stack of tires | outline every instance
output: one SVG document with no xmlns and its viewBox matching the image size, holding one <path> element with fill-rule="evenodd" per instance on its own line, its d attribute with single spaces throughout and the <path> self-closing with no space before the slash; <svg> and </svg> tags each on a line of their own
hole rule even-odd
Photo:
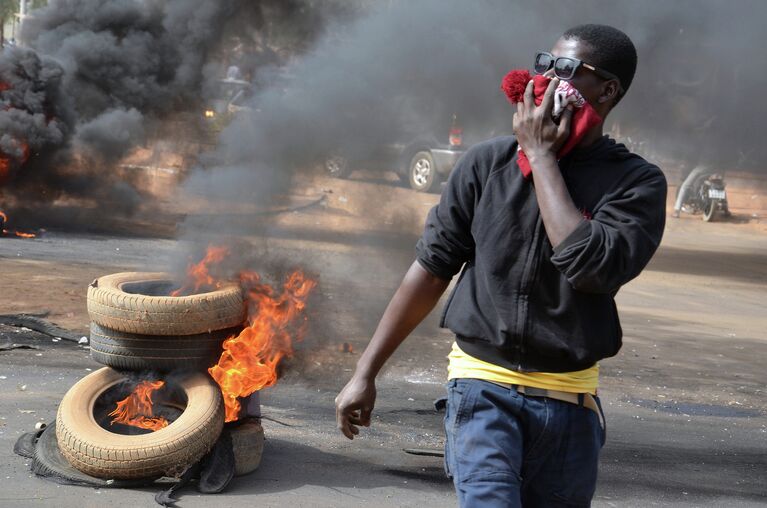
<svg viewBox="0 0 767 508">
<path fill-rule="evenodd" d="M 94 281 L 88 288 L 87 307 L 91 322 L 90 345 L 92 358 L 102 364 L 121 370 L 155 370 L 163 372 L 179 370 L 193 370 L 204 371 L 219 359 L 223 341 L 240 330 L 245 320 L 245 306 L 240 288 L 236 283 L 207 293 L 175 297 L 167 296 L 174 288 L 169 276 L 162 273 L 140 273 L 130 272 L 104 276 Z"/>
<path fill-rule="evenodd" d="M 177 475 L 187 466 L 200 460 L 218 440 L 224 424 L 224 408 L 220 389 L 205 371 L 219 359 L 223 340 L 242 329 L 246 310 L 240 286 L 234 284 L 209 292 L 187 296 L 173 297 L 167 295 L 174 289 L 170 276 L 162 273 L 131 273 L 111 274 L 96 280 L 88 287 L 87 306 L 91 323 L 90 346 L 93 359 L 107 366 L 81 379 L 64 397 L 57 413 L 56 430 L 59 449 L 68 462 L 81 471 L 100 478 L 130 479 Z M 180 416 L 168 426 L 148 434 L 123 435 L 110 432 L 98 424 L 93 417 L 96 402 L 106 391 L 125 380 L 124 370 L 134 371 L 173 372 L 179 388 L 184 392 L 186 403 Z"/>
</svg>

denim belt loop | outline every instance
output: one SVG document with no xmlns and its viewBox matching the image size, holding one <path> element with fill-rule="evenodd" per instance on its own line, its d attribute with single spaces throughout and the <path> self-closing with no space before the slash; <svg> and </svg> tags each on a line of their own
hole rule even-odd
<svg viewBox="0 0 767 508">
<path fill-rule="evenodd" d="M 578 396 L 578 406 L 582 408 L 584 406 L 584 402 L 585 394 L 583 393 L 579 393 Z"/>
</svg>

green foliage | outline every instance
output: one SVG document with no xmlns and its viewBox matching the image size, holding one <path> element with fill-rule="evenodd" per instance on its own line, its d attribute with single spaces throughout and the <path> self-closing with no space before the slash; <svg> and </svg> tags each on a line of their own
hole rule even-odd
<svg viewBox="0 0 767 508">
<path fill-rule="evenodd" d="M 18 12 L 19 4 L 19 0 L 0 0 L 0 22 L 5 22 L 9 20 L 14 14 Z"/>
</svg>

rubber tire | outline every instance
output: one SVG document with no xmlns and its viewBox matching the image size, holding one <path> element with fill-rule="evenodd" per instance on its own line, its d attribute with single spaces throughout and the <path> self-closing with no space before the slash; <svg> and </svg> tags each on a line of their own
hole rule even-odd
<svg viewBox="0 0 767 508">
<path fill-rule="evenodd" d="M 152 433 L 140 435 L 124 435 L 110 432 L 98 425 L 93 416 L 94 405 L 99 396 L 113 386 L 123 381 L 123 375 L 108 366 L 90 374 L 76 383 L 65 395 L 57 411 L 56 432 L 60 452 L 72 466 L 85 473 L 99 478 L 130 479 L 166 476 L 178 476 L 189 466 L 199 461 L 215 444 L 223 428 L 225 413 L 220 389 L 207 375 L 198 373 L 188 375 L 179 382 L 187 397 L 187 406 L 179 418 L 166 427 Z"/>
<path fill-rule="evenodd" d="M 169 282 L 173 279 L 169 274 L 145 272 L 127 272 L 105 276 L 95 280 L 88 288 L 87 297 L 87 308 L 91 321 L 103 327 L 118 331 L 146 335 L 160 335 L 164 336 L 201 334 L 242 325 L 246 318 L 246 308 L 240 287 L 233 283 L 211 292 L 179 297 L 161 296 L 150 296 L 126 292 L 121 288 L 128 283 L 155 282 Z"/>
<path fill-rule="evenodd" d="M 221 354 L 223 341 L 232 336 L 238 334 L 241 328 L 235 328 L 202 334 L 178 336 L 157 336 L 133 334 L 112 330 L 91 322 L 90 337 L 90 352 L 93 359 L 102 364 L 120 370 L 155 370 L 159 371 L 194 370 L 204 372 L 218 361 Z"/>
<path fill-rule="evenodd" d="M 712 222 L 716 218 L 717 212 L 717 201 L 710 199 L 707 202 L 707 206 L 704 207 L 703 212 L 703 221 L 708 222 Z"/>
<path fill-rule="evenodd" d="M 439 188 L 440 183 L 440 179 L 437 173 L 433 158 L 430 152 L 426 151 L 418 151 L 411 159 L 408 169 L 408 181 L 411 188 L 419 192 L 431 192 Z M 419 185 L 414 179 L 414 174 L 415 165 L 420 160 L 425 160 L 430 166 L 431 170 L 429 175 L 425 184 Z"/>
<path fill-rule="evenodd" d="M 62 479 L 69 483 L 86 486 L 105 488 L 132 488 L 151 485 L 155 479 L 109 480 L 88 475 L 76 469 L 64 458 L 60 452 L 57 441 L 56 427 L 55 422 L 43 430 L 35 446 L 33 460 L 31 467 L 35 475 L 53 479 Z"/>
</svg>

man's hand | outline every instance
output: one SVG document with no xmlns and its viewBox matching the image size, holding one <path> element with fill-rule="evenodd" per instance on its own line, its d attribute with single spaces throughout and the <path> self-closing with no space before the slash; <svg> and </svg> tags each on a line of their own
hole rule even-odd
<svg viewBox="0 0 767 508">
<path fill-rule="evenodd" d="M 370 419 L 376 397 L 375 378 L 386 361 L 402 342 L 434 307 L 449 284 L 448 280 L 441 279 L 427 272 L 418 261 L 414 261 L 388 305 L 370 342 L 358 361 L 355 374 L 335 399 L 338 429 L 350 440 L 360 432 L 357 426 L 370 426 Z"/>
<path fill-rule="evenodd" d="M 376 396 L 376 390 L 374 380 L 362 378 L 355 375 L 346 385 L 335 399 L 337 424 L 338 428 L 347 438 L 352 439 L 360 432 L 358 426 L 370 427 L 371 412 L 374 407 Z"/>
<path fill-rule="evenodd" d="M 529 82 L 526 88 L 523 102 L 518 105 L 517 111 L 513 117 L 513 131 L 521 148 L 530 160 L 544 156 L 556 155 L 557 151 L 564 145 L 570 133 L 570 124 L 573 112 L 572 106 L 568 106 L 562 114 L 558 126 L 551 117 L 554 103 L 554 93 L 559 83 L 559 79 L 555 78 L 550 81 L 540 106 L 535 106 L 533 91 L 533 80 Z"/>
</svg>

